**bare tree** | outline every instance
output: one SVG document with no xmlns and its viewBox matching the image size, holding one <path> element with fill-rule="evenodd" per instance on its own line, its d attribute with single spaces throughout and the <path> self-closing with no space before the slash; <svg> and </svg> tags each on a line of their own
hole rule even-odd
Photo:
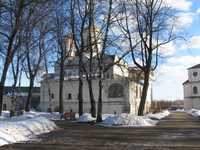
<svg viewBox="0 0 200 150">
<path fill-rule="evenodd" d="M 49 59 L 48 55 L 47 57 L 48 53 L 44 53 L 44 68 L 45 66 L 44 70 L 46 73 L 46 77 L 45 75 L 46 79 L 45 81 L 47 84 L 48 93 L 49 99 L 49 111 L 52 113 L 53 112 L 52 107 L 52 95 L 50 86 L 49 81 L 49 64 L 52 64 L 50 63 L 49 63 L 48 59 L 49 61 L 48 57 Z"/>
<path fill-rule="evenodd" d="M 4 56 L 3 61 L 2 59 L 3 65 L 3 66 L 0 84 L 0 116 L 2 113 L 3 91 L 8 69 L 9 69 L 10 64 L 13 60 L 14 56 L 16 52 L 19 48 L 22 42 L 19 37 L 19 35 L 23 28 L 22 20 L 26 20 L 28 18 L 24 17 L 23 18 L 25 12 L 24 9 L 25 8 L 29 5 L 34 2 L 34 0 L 30 1 L 18 0 L 20 1 L 6 1 L 1 7 L 1 11 L 4 13 L 1 13 L 1 21 L 0 19 L 1 25 L 0 30 L 1 48 L 1 52 Z"/>
<path fill-rule="evenodd" d="M 86 5 L 87 1 L 71 0 L 70 3 L 70 11 L 69 9 L 70 14 L 71 18 L 70 16 L 69 22 L 68 22 L 71 27 L 73 38 L 73 39 L 75 43 L 75 47 L 77 51 L 79 59 L 79 64 L 78 68 L 79 72 L 79 87 L 78 91 L 79 107 L 79 115 L 80 117 L 83 113 L 83 72 L 84 74 L 83 65 L 84 65 L 83 54 L 86 48 L 85 47 L 86 43 L 85 43 L 83 34 L 86 23 L 87 25 L 88 17 L 88 5 Z"/>
<path fill-rule="evenodd" d="M 67 11 L 68 5 L 69 5 L 67 0 L 63 0 L 56 4 L 57 5 L 57 9 L 54 12 L 54 20 L 55 24 L 54 37 L 56 41 L 56 52 L 58 56 L 58 61 L 56 62 L 59 66 L 60 70 L 59 76 L 60 74 L 59 83 L 59 112 L 61 115 L 64 111 L 63 96 L 63 88 L 65 72 L 65 62 L 68 57 L 68 51 L 66 50 L 65 41 L 65 36 L 67 32 L 68 28 L 68 24 L 66 22 L 69 16 L 68 9 Z"/>
<path fill-rule="evenodd" d="M 153 70 L 155 70 L 159 62 L 159 58 L 161 58 L 162 54 L 161 47 L 166 44 L 174 40 L 178 37 L 178 31 L 180 31 L 177 25 L 177 20 L 176 11 L 170 7 L 165 4 L 163 0 L 132 0 L 130 1 L 124 1 L 121 5 L 123 11 L 121 13 L 124 19 L 120 19 L 120 23 L 121 27 L 129 42 L 128 44 L 130 49 L 131 49 L 131 53 L 134 64 L 142 70 L 144 74 L 144 84 L 139 108 L 138 115 L 143 115 L 144 111 L 147 94 L 149 85 L 150 75 Z M 135 49 L 135 42 L 141 42 Z"/>
<path fill-rule="evenodd" d="M 34 83 L 35 78 L 41 68 L 40 65 L 42 61 L 44 58 L 44 53 L 46 53 L 44 46 L 44 41 L 47 36 L 49 32 L 49 27 L 48 29 L 49 24 L 47 23 L 46 18 L 50 13 L 52 10 L 50 9 L 49 11 L 48 6 L 49 3 L 35 3 L 29 7 L 26 11 L 27 15 L 29 16 L 27 20 L 24 23 L 24 27 L 25 29 L 23 33 L 25 43 L 23 47 L 21 47 L 25 50 L 26 56 L 26 63 L 24 68 L 26 72 L 27 77 L 28 77 L 30 82 L 29 85 L 29 89 L 27 101 L 25 110 L 28 112 L 30 111 L 32 100 L 32 98 Z"/>
<path fill-rule="evenodd" d="M 20 95 L 20 91 L 21 81 L 22 72 L 23 68 L 21 67 L 23 62 L 25 61 L 23 60 L 25 60 L 23 56 L 25 55 L 20 53 L 22 52 L 18 50 L 16 54 L 16 59 L 12 63 L 11 68 L 12 66 L 13 81 L 11 93 L 11 102 L 10 117 L 13 117 L 14 116 L 15 106 L 17 102 Z M 18 87 L 16 87 L 17 83 L 18 81 Z M 17 89 L 17 93 L 16 91 Z"/>
</svg>

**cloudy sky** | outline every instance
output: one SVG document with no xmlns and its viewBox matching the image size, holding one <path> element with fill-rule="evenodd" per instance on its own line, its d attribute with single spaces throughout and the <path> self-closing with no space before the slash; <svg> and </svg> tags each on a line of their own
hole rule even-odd
<svg viewBox="0 0 200 150">
<path fill-rule="evenodd" d="M 181 10 L 181 21 L 184 25 L 187 36 L 185 38 L 189 41 L 182 43 L 171 43 L 167 45 L 167 47 L 171 56 L 167 58 L 165 62 L 159 65 L 156 72 L 155 73 L 153 85 L 153 99 L 156 100 L 174 100 L 183 99 L 183 88 L 182 83 L 186 81 L 188 79 L 187 68 L 188 68 L 195 65 L 200 63 L 200 0 L 166 0 L 170 3 L 175 7 Z"/>
</svg>

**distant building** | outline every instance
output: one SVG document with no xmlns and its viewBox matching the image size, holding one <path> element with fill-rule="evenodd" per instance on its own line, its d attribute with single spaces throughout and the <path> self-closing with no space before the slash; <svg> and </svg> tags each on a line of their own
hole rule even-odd
<svg viewBox="0 0 200 150">
<path fill-rule="evenodd" d="M 135 67 L 128 67 L 128 64 L 123 59 L 119 61 L 119 57 L 116 55 L 104 55 L 104 66 L 108 66 L 110 64 L 115 64 L 105 73 L 105 78 L 103 96 L 102 111 L 103 113 L 116 114 L 126 113 L 137 114 L 138 112 L 139 105 L 142 92 L 143 85 L 144 84 L 140 81 L 144 79 L 144 75 L 139 68 Z M 78 112 L 78 108 L 79 106 L 78 102 L 79 74 L 79 57 L 75 55 L 75 49 L 73 43 L 74 43 L 72 35 L 68 34 L 63 38 L 63 45 L 67 58 L 64 63 L 65 73 L 63 89 L 64 109 L 65 112 Z M 54 73 L 48 74 L 43 76 L 43 80 L 41 82 L 41 98 L 40 107 L 42 111 L 48 111 L 50 106 L 48 88 L 48 84 L 49 84 L 51 95 L 53 111 L 59 111 L 59 86 L 60 64 L 60 60 L 59 58 L 54 67 Z M 101 33 L 98 27 L 94 26 L 92 29 L 94 34 L 90 37 L 98 39 L 93 41 L 97 41 L 97 44 L 94 43 L 92 56 L 89 48 L 84 52 L 83 56 L 83 60 L 85 64 L 85 68 L 88 72 L 89 68 L 89 62 L 91 58 L 93 62 L 92 66 L 93 66 L 92 72 L 94 97 L 97 105 L 99 89 L 98 82 L 98 56 L 101 52 Z M 91 109 L 89 93 L 88 84 L 86 80 L 86 75 L 84 72 L 83 77 L 83 109 L 84 113 L 91 113 L 90 108 Z M 151 93 L 152 89 L 151 84 L 153 73 L 151 71 L 150 79 L 149 88 L 146 100 L 145 113 L 149 112 L 149 108 L 151 103 Z M 86 27 L 83 32 L 85 47 L 87 47 L 89 35 L 89 27 Z"/>
<path fill-rule="evenodd" d="M 188 78 L 190 78 L 183 83 L 184 97 L 184 109 L 189 110 L 193 108 L 198 109 L 200 109 L 200 64 L 196 65 L 192 67 L 188 68 Z"/>
<path fill-rule="evenodd" d="M 171 106 L 171 110 L 184 109 L 184 104 L 183 100 L 177 100 L 173 102 Z"/>
<path fill-rule="evenodd" d="M 29 87 L 20 87 L 20 91 L 17 90 L 19 90 L 17 86 L 15 94 L 13 95 L 17 96 L 18 94 L 18 100 L 15 106 L 15 111 L 22 110 L 24 110 L 26 106 L 27 98 Z M 4 110 L 8 110 L 10 111 L 12 106 L 11 97 L 12 92 L 11 94 L 12 87 L 10 86 L 6 86 L 4 87 L 3 98 L 3 105 L 2 109 Z M 33 94 L 32 106 L 37 107 L 37 104 L 39 107 L 40 95 L 40 87 L 34 87 Z"/>
</svg>

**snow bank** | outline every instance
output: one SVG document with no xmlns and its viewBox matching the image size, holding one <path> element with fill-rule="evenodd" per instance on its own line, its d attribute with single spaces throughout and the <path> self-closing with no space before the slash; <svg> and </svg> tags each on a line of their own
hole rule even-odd
<svg viewBox="0 0 200 150">
<path fill-rule="evenodd" d="M 143 117 L 130 114 L 120 114 L 122 115 L 111 116 L 107 117 L 103 122 L 103 124 L 111 126 L 121 125 L 134 126 L 152 126 L 156 125 L 157 121 L 154 121 L 146 117 Z"/>
<path fill-rule="evenodd" d="M 58 128 L 54 123 L 54 122 L 48 120 L 48 119 L 53 120 L 60 120 L 60 114 L 58 113 L 54 113 L 52 114 L 44 112 L 38 112 L 34 110 L 29 111 L 31 112 L 25 112 L 21 115 L 17 117 L 14 117 L 10 118 L 9 116 L 10 112 L 8 111 L 2 111 L 3 116 L 0 116 L 0 146 L 7 144 L 23 141 L 31 140 L 32 139 L 37 135 L 44 133 L 49 132 Z M 145 116 L 142 117 L 129 114 L 116 115 L 110 114 L 102 114 L 102 120 L 103 118 L 104 122 L 98 125 L 111 126 L 116 126 L 120 125 L 125 127 L 128 126 L 152 126 L 156 125 L 157 121 L 154 121 Z M 80 117 L 76 116 L 77 122 L 87 122 L 94 121 L 97 119 L 91 117 L 91 114 L 85 114 L 81 116 Z M 161 116 L 161 114 L 155 114 L 154 118 L 157 115 Z"/>
<path fill-rule="evenodd" d="M 169 115 L 170 113 L 170 112 L 166 110 L 166 111 L 161 112 L 161 113 L 153 114 L 149 114 L 145 115 L 149 118 L 154 119 L 161 119 Z"/>
<path fill-rule="evenodd" d="M 196 109 L 192 109 L 188 111 L 188 115 L 189 114 L 193 116 L 196 117 L 200 116 L 200 110 Z"/>
<path fill-rule="evenodd" d="M 91 118 L 91 114 L 83 114 L 83 115 L 79 117 L 76 121 L 79 122 L 86 122 L 95 121 L 97 119 L 92 117 Z"/>
<path fill-rule="evenodd" d="M 17 142 L 22 141 L 26 141 L 31 139 L 29 138 L 33 138 L 36 134 L 37 135 L 44 133 L 49 132 L 58 128 L 57 127 L 54 123 L 55 122 L 49 121 L 49 120 L 45 118 L 40 116 L 41 117 L 36 117 L 31 119 L 25 120 L 25 118 L 21 117 L 12 118 L 8 119 L 8 122 L 2 123 L 0 125 L 0 146 L 3 145 Z M 21 119 L 23 120 L 22 122 Z"/>
<path fill-rule="evenodd" d="M 45 112 L 29 111 L 31 112 L 27 112 L 20 116 L 21 117 L 29 118 L 33 118 L 37 116 L 37 117 L 41 116 L 46 118 L 50 120 L 59 120 L 60 118 L 60 114 L 57 112 L 51 113 L 53 114 Z"/>
</svg>

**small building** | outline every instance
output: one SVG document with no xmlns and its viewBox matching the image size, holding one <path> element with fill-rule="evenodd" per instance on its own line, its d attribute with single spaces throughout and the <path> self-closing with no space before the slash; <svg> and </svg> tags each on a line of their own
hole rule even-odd
<svg viewBox="0 0 200 150">
<path fill-rule="evenodd" d="M 18 88 L 16 88 L 16 91 L 14 95 L 17 96 L 18 96 L 18 100 L 15 105 L 15 111 L 22 110 L 24 110 L 26 106 L 27 99 L 29 87 L 20 87 L 20 93 Z M 8 110 L 10 111 L 12 106 L 11 97 L 11 93 L 12 87 L 10 86 L 6 86 L 4 87 L 3 100 L 3 105 L 2 109 L 4 110 Z M 38 103 L 40 100 L 40 87 L 34 87 L 33 93 L 32 106 L 36 108 L 37 107 L 36 105 L 40 106 L 39 105 Z"/>
<path fill-rule="evenodd" d="M 177 109 L 181 110 L 184 109 L 184 104 L 183 100 L 176 100 L 178 101 L 174 101 L 171 106 L 171 110 L 179 110 Z"/>
<path fill-rule="evenodd" d="M 200 64 L 198 64 L 192 67 L 188 68 L 188 80 L 187 80 L 183 83 L 184 99 L 184 109 L 189 110 L 194 108 L 195 109 L 200 109 Z"/>
</svg>

